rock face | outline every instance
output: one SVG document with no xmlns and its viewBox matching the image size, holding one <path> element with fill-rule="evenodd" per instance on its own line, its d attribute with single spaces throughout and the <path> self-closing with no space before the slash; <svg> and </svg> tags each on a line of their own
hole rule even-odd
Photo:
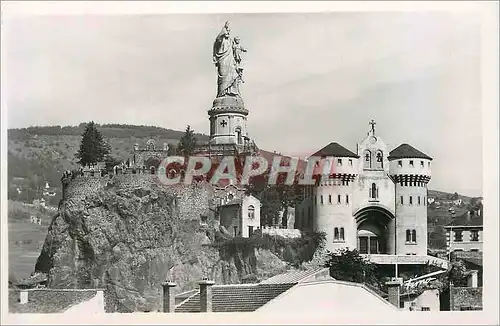
<svg viewBox="0 0 500 326">
<path fill-rule="evenodd" d="M 255 250 L 229 255 L 211 245 L 218 229 L 215 225 L 204 226 L 200 225 L 200 214 L 209 214 L 211 198 L 210 187 L 194 185 L 187 191 L 180 186 L 168 187 L 156 183 L 147 175 L 130 177 L 124 175 L 111 178 L 72 179 L 65 189 L 65 196 L 58 213 L 52 221 L 41 253 L 34 270 L 48 274 L 47 286 L 54 288 L 80 288 L 103 287 L 107 289 L 107 311 L 113 312 L 154 311 L 161 308 L 161 284 L 166 278 L 178 283 L 177 292 L 196 288 L 198 279 L 207 276 L 221 284 L 241 283 L 250 278 L 268 277 L 285 271 L 288 265 L 268 250 Z M 184 204 L 193 206 L 188 211 Z"/>
</svg>

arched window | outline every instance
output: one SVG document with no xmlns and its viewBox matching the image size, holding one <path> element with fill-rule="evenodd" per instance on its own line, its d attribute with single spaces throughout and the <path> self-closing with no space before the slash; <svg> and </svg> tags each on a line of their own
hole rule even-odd
<svg viewBox="0 0 500 326">
<path fill-rule="evenodd" d="M 156 167 L 152 166 L 150 168 L 150 174 L 154 175 L 155 173 L 155 168 Z"/>
<path fill-rule="evenodd" d="M 411 232 L 410 230 L 406 230 L 406 242 L 411 242 Z"/>
<path fill-rule="evenodd" d="M 344 237 L 344 229 L 342 226 L 340 229 L 340 240 L 344 241 L 342 240 L 346 239 Z"/>
<path fill-rule="evenodd" d="M 241 128 L 239 127 L 238 126 L 235 130 L 237 138 L 237 142 L 238 144 L 242 144 L 242 137 Z"/>
<path fill-rule="evenodd" d="M 364 156 L 364 168 L 368 168 L 367 169 L 371 168 L 372 164 L 371 163 L 371 152 L 369 150 L 365 150 L 364 153 L 363 158 Z"/>
<path fill-rule="evenodd" d="M 250 219 L 254 219 L 255 217 L 255 209 L 253 205 L 249 205 L 248 208 L 248 218 Z"/>
<path fill-rule="evenodd" d="M 336 226 L 334 229 L 334 240 L 339 240 L 339 230 Z"/>
<path fill-rule="evenodd" d="M 412 230 L 411 237 L 411 242 L 416 243 L 416 230 Z"/>
<path fill-rule="evenodd" d="M 380 169 L 383 168 L 383 156 L 382 151 L 378 151 L 376 155 L 376 168 Z"/>
</svg>

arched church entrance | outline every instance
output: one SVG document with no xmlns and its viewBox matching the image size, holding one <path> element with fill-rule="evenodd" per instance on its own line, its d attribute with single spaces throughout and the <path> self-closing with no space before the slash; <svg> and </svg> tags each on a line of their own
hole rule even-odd
<svg viewBox="0 0 500 326">
<path fill-rule="evenodd" d="M 360 254 L 390 254 L 388 250 L 389 234 L 388 229 L 389 223 L 394 217 L 389 211 L 384 208 L 376 206 L 369 206 L 358 211 L 355 215 L 357 226 L 357 247 Z"/>
</svg>

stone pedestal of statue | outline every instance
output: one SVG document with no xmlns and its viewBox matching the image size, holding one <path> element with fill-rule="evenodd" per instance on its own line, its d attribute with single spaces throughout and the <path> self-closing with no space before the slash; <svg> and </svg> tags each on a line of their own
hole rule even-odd
<svg viewBox="0 0 500 326">
<path fill-rule="evenodd" d="M 243 100 L 239 97 L 233 96 L 224 96 L 222 97 L 217 97 L 213 102 L 212 108 L 208 111 L 210 122 L 210 144 L 217 145 L 228 145 L 232 144 L 237 145 L 244 145 L 247 134 L 247 122 L 248 110 L 245 108 Z"/>
</svg>

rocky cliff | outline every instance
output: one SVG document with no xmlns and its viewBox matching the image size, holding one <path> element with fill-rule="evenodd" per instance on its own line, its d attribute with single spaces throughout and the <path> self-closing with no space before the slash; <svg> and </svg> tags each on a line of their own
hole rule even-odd
<svg viewBox="0 0 500 326">
<path fill-rule="evenodd" d="M 196 282 L 206 275 L 220 284 L 240 283 L 249 278 L 262 279 L 286 271 L 288 265 L 268 249 L 245 250 L 231 254 L 212 244 L 217 234 L 215 225 L 201 226 L 200 214 L 210 214 L 211 191 L 209 186 L 201 185 L 167 187 L 154 182 L 146 175 L 124 175 L 111 178 L 82 178 L 69 181 L 64 192 L 65 196 L 60 206 L 58 214 L 52 220 L 43 248 L 34 270 L 48 274 L 47 286 L 54 288 L 74 288 L 105 287 L 107 291 L 107 310 L 122 312 L 159 310 L 161 306 L 161 283 L 166 279 L 176 281 L 178 292 L 198 287 Z"/>
</svg>

